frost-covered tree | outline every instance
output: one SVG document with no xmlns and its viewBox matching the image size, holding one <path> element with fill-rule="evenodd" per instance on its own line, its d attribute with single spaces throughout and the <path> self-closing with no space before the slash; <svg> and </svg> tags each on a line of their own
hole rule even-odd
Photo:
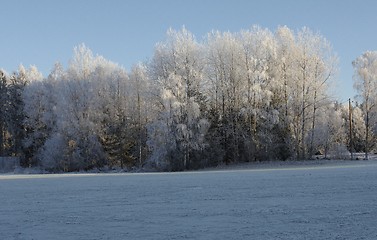
<svg viewBox="0 0 377 240">
<path fill-rule="evenodd" d="M 220 136 L 219 143 L 213 142 L 212 144 L 217 147 L 221 147 L 220 150 L 214 149 L 211 151 L 216 151 L 223 152 L 224 156 L 222 156 L 226 163 L 238 160 L 239 156 L 240 138 L 239 139 L 241 128 L 239 122 L 239 114 L 241 107 L 241 90 L 243 86 L 240 68 L 241 68 L 241 59 L 242 47 L 233 34 L 228 32 L 222 33 L 217 31 L 208 35 L 206 44 L 207 52 L 207 61 L 206 74 L 207 76 L 209 101 L 211 108 L 211 118 L 214 124 L 214 128 L 211 128 L 212 134 Z"/>
<path fill-rule="evenodd" d="M 313 154 L 313 145 L 317 115 L 318 111 L 327 106 L 329 96 L 327 92 L 330 81 L 334 75 L 335 65 L 335 58 L 327 41 L 320 34 L 315 34 L 307 28 L 303 28 L 296 36 L 296 48 L 293 69 L 293 79 L 291 87 L 291 102 L 292 116 L 291 126 L 293 135 L 295 152 L 296 152 L 295 158 L 304 159 Z M 310 141 L 306 142 L 309 132 L 311 132 Z"/>
<path fill-rule="evenodd" d="M 8 107 L 9 102 L 8 95 L 8 89 L 9 79 L 5 71 L 4 70 L 0 70 L 0 156 L 4 156 L 5 155 L 6 143 L 5 145 L 6 140 L 7 126 L 7 118 L 9 106 Z"/>
<path fill-rule="evenodd" d="M 36 153 L 44 143 L 44 142 L 47 137 L 47 135 L 43 133 L 46 126 L 43 121 L 44 114 L 48 109 L 46 106 L 47 102 L 46 95 L 50 94 L 45 88 L 43 82 L 43 77 L 42 75 L 35 66 L 31 66 L 29 70 L 25 71 L 25 77 L 28 84 L 25 88 L 22 96 L 24 104 L 24 112 L 25 116 L 24 123 L 24 127 L 26 131 L 25 136 L 23 140 L 24 158 L 25 164 L 29 166 L 34 166 L 38 164 L 38 161 L 36 157 Z"/>
<path fill-rule="evenodd" d="M 314 47 L 314 54 L 315 56 L 312 60 L 312 74 L 311 78 L 312 84 L 311 89 L 312 93 L 310 110 L 312 115 L 310 124 L 311 124 L 310 131 L 311 129 L 309 148 L 309 156 L 313 155 L 315 150 L 313 144 L 314 139 L 315 135 L 315 129 L 318 122 L 317 115 L 320 114 L 328 109 L 334 109 L 334 106 L 330 105 L 330 101 L 334 101 L 334 99 L 330 99 L 329 91 L 326 91 L 330 88 L 331 80 L 335 75 L 336 71 L 337 59 L 336 55 L 332 51 L 331 46 L 328 41 L 320 35 L 316 34 L 311 37 Z M 338 116 L 334 116 L 334 118 L 338 118 Z M 342 126 L 338 124 L 337 126 Z"/>
<path fill-rule="evenodd" d="M 146 65 L 140 63 L 133 66 L 129 75 L 130 81 L 130 102 L 132 106 L 130 113 L 134 127 L 135 133 L 134 135 L 136 144 L 135 143 L 134 154 L 137 159 L 138 165 L 141 166 L 144 164 L 147 157 L 148 152 L 147 147 L 147 126 L 154 115 L 153 110 L 150 85 L 150 82 L 148 76 L 148 70 Z"/>
<path fill-rule="evenodd" d="M 352 111 L 352 130 L 353 148 L 354 148 L 356 152 L 365 152 L 366 150 L 366 141 L 365 143 L 366 137 L 365 139 L 366 134 L 365 115 L 365 114 L 360 107 L 355 107 Z"/>
<path fill-rule="evenodd" d="M 18 71 L 15 71 L 9 78 L 9 83 L 7 87 L 7 96 L 8 100 L 7 104 L 7 111 L 6 118 L 8 123 L 7 126 L 7 133 L 8 155 L 22 157 L 23 148 L 22 141 L 25 136 L 24 120 L 25 116 L 24 111 L 24 102 L 22 97 L 25 87 L 29 82 L 28 75 L 30 71 L 26 70 L 23 65 L 20 65 Z M 25 163 L 23 162 L 20 164 L 25 165 Z"/>
<path fill-rule="evenodd" d="M 274 35 L 268 30 L 255 26 L 249 30 L 245 30 L 238 34 L 214 32 L 207 37 L 206 48 L 207 56 L 206 73 L 211 110 L 216 128 L 220 133 L 220 137 L 225 154 L 225 161 L 232 159 L 236 161 L 240 159 L 250 160 L 269 159 L 277 158 L 284 159 L 291 157 L 298 158 L 306 158 L 313 150 L 313 145 L 317 116 L 320 110 L 325 109 L 329 102 L 327 89 L 334 74 L 336 59 L 328 43 L 321 35 L 313 33 L 305 28 L 296 34 L 286 27 L 280 27 Z"/>
<path fill-rule="evenodd" d="M 106 164 L 112 165 L 113 163 L 107 161 L 111 158 L 105 151 L 116 147 L 109 147 L 108 133 L 110 134 L 108 129 L 114 127 L 114 122 L 126 118 L 123 112 L 126 104 L 119 96 L 125 96 L 124 83 L 127 79 L 127 75 L 124 70 L 117 65 L 99 56 L 93 56 L 92 52 L 84 45 L 80 45 L 74 49 L 74 55 L 67 70 L 62 70 L 58 65 L 47 80 L 49 88 L 53 88 L 56 95 L 55 104 L 53 111 L 48 119 L 55 125 L 40 152 L 40 157 L 44 166 L 61 171 L 69 171 L 83 169 L 89 169 L 103 166 Z M 112 144 L 119 148 L 124 147 L 118 142 Z M 122 131 L 118 131 L 119 134 L 124 132 L 127 126 L 123 125 Z"/>
<path fill-rule="evenodd" d="M 24 107 L 26 118 L 23 125 L 27 131 L 23 143 L 25 158 L 29 165 L 40 165 L 47 169 L 55 171 L 69 171 L 96 168 L 106 165 L 113 167 L 131 167 L 141 160 L 140 148 L 143 152 L 143 158 L 147 158 L 146 141 L 146 125 L 149 120 L 146 93 L 147 82 L 146 75 L 146 70 L 141 67 L 135 68 L 133 83 L 124 69 L 118 65 L 99 56 L 95 56 L 84 44 L 74 48 L 74 55 L 67 69 L 63 69 L 60 64 L 56 64 L 49 76 L 43 80 L 34 68 L 20 71 L 26 82 L 30 82 L 23 93 Z M 134 100 L 135 96 L 139 96 L 139 101 Z M 142 147 L 139 146 L 142 140 Z"/>
<path fill-rule="evenodd" d="M 347 137 L 346 129 L 347 131 L 346 119 L 343 117 L 344 113 L 345 107 L 337 103 L 331 104 L 330 102 L 326 107 L 321 109 L 317 114 L 317 122 L 316 127 L 310 130 L 315 132 L 314 133 L 310 132 L 307 140 L 312 148 L 313 154 L 317 154 L 318 153 L 323 154 L 325 159 L 330 158 L 347 158 L 349 157 L 347 149 Z"/>
<path fill-rule="evenodd" d="M 28 161 L 43 167 L 50 169 L 58 169 L 59 164 L 62 157 L 61 155 L 62 151 L 56 150 L 63 146 L 56 144 L 51 144 L 55 141 L 51 141 L 56 137 L 57 127 L 57 121 L 59 113 L 57 108 L 57 104 L 59 93 L 58 87 L 59 88 L 65 73 L 63 67 L 60 63 L 55 63 L 54 67 L 49 75 L 41 81 L 34 81 L 26 88 L 24 96 L 25 101 L 26 125 L 27 134 L 24 141 L 25 155 Z"/>
<path fill-rule="evenodd" d="M 201 53 L 201 45 L 197 43 L 193 35 L 183 27 L 181 31 L 175 31 L 170 29 L 167 34 L 167 41 L 157 44 L 150 66 L 151 79 L 155 81 L 159 90 L 160 113 L 156 121 L 150 126 L 151 136 L 150 143 L 153 158 L 156 163 L 164 159 L 168 159 L 167 163 L 165 167 L 176 170 L 192 168 L 196 163 L 197 159 L 196 152 L 204 149 L 203 136 L 207 123 L 202 117 L 201 107 L 203 99 L 201 91 L 203 64 Z"/>
<path fill-rule="evenodd" d="M 99 135 L 109 166 L 122 168 L 135 166 L 137 160 L 136 141 L 136 129 L 135 124 L 132 118 L 133 115 L 132 110 L 135 103 L 131 96 L 132 92 L 129 77 L 125 70 L 114 63 L 109 62 L 106 64 L 101 64 L 93 74 L 93 80 L 97 94 L 93 97 L 96 103 L 93 107 L 98 116 L 97 122 L 99 129 Z"/>
<path fill-rule="evenodd" d="M 351 108 L 351 120 L 350 117 L 349 112 L 350 110 L 348 106 L 344 106 L 342 110 L 342 114 L 345 124 L 344 129 L 346 129 L 347 137 L 346 135 L 346 140 L 348 144 L 348 147 L 349 151 L 356 152 L 365 152 L 365 136 L 366 132 L 365 125 L 365 118 L 364 114 L 362 110 L 358 104 L 357 104 Z M 351 121 L 351 133 L 349 128 L 350 124 L 350 119 Z M 352 142 L 350 138 L 350 136 L 352 138 Z"/>
<path fill-rule="evenodd" d="M 23 113 L 23 104 L 22 95 L 24 88 L 27 83 L 25 78 L 26 72 L 25 68 L 20 64 L 19 69 L 10 76 L 3 70 L 0 71 L 0 156 L 22 156 L 22 149 L 21 142 L 24 136 L 23 125 L 24 114 Z"/>
<path fill-rule="evenodd" d="M 97 94 L 91 80 L 90 76 L 95 70 L 99 57 L 94 57 L 91 51 L 84 45 L 74 48 L 74 55 L 67 70 L 65 77 L 61 80 L 57 104 L 57 108 L 61 115 L 57 120 L 57 132 L 65 141 L 64 153 L 62 153 L 63 169 L 68 170 L 89 169 L 97 165 L 104 158 L 97 134 L 99 129 L 96 120 L 98 113 L 94 111 L 92 104 L 96 103 L 92 97 Z"/>
<path fill-rule="evenodd" d="M 203 42 L 199 42 L 185 27 L 178 31 L 169 29 L 166 40 L 156 45 L 154 53 L 149 63 L 135 65 L 128 74 L 124 68 L 93 53 L 83 44 L 74 49 L 74 54 L 67 68 L 57 64 L 47 78 L 43 78 L 34 66 L 29 69 L 21 67 L 14 75 L 1 74 L 0 154 L 16 155 L 25 154 L 25 165 L 38 165 L 54 171 L 70 171 L 104 167 L 141 167 L 153 165 L 160 169 L 182 170 L 233 162 L 283 159 L 301 159 L 309 157 L 319 150 L 329 152 L 336 144 L 343 145 L 344 111 L 329 98 L 328 89 L 335 71 L 336 60 L 329 44 L 321 35 L 311 32 L 307 27 L 295 33 L 287 27 L 280 27 L 274 32 L 254 25 L 249 29 L 234 33 L 214 31 L 208 34 Z M 371 107 L 371 103 L 363 101 L 359 108 Z M 372 119 L 371 112 L 365 119 Z"/>
<path fill-rule="evenodd" d="M 276 137 L 272 133 L 278 122 L 278 116 L 277 107 L 274 103 L 274 98 L 278 82 L 276 82 L 275 71 L 277 48 L 277 43 L 272 33 L 267 29 L 263 29 L 257 26 L 253 26 L 250 30 L 242 31 L 238 40 L 242 46 L 243 60 L 241 67 L 242 85 L 248 88 L 241 88 L 241 96 L 244 96 L 242 103 L 242 115 L 246 117 L 249 126 L 244 126 L 249 130 L 250 136 L 248 137 L 254 144 L 245 149 L 250 149 L 255 148 L 253 159 L 262 158 L 273 158 L 275 149 L 270 148 L 276 145 L 276 141 L 271 141 Z"/>
<path fill-rule="evenodd" d="M 293 111 L 295 91 L 294 90 L 296 66 L 296 60 L 298 53 L 298 47 L 296 43 L 296 35 L 292 30 L 285 26 L 277 28 L 274 36 L 277 46 L 277 53 L 275 69 L 275 78 L 279 80 L 275 82 L 274 103 L 279 114 L 279 124 L 276 130 L 278 133 L 277 138 L 280 140 L 277 142 L 278 150 L 278 155 L 283 159 L 292 158 L 295 154 L 295 140 L 293 128 Z"/>
<path fill-rule="evenodd" d="M 373 147 L 374 141 L 372 141 L 374 138 L 373 130 L 372 126 L 376 125 L 377 119 L 377 91 L 376 93 L 377 85 L 377 51 L 367 51 L 360 56 L 352 62 L 354 69 L 354 88 L 358 91 L 358 96 L 362 102 L 362 108 L 365 115 L 365 159 L 368 159 L 368 154 L 372 147 Z"/>
</svg>

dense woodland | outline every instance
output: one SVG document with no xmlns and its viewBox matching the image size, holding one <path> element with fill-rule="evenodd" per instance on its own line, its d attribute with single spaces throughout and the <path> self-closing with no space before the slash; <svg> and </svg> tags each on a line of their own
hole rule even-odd
<svg viewBox="0 0 377 240">
<path fill-rule="evenodd" d="M 355 85 L 359 95 L 358 103 L 336 102 L 331 91 L 336 85 L 337 58 L 327 40 L 322 36 L 306 28 L 296 32 L 286 27 L 279 27 L 275 32 L 255 26 L 250 29 L 234 33 L 211 31 L 202 41 L 198 41 L 187 29 L 168 30 L 166 40 L 156 44 L 153 56 L 148 62 L 134 65 L 129 72 L 119 65 L 93 53 L 84 44 L 76 46 L 71 60 L 66 68 L 57 62 L 48 76 L 44 77 L 34 65 L 27 69 L 21 65 L 17 71 L 9 74 L 4 70 L 0 70 L 0 156 L 19 156 L 23 167 L 38 167 L 54 172 L 88 170 L 95 168 L 151 168 L 167 171 L 194 169 L 237 162 L 309 159 L 319 153 L 328 158 L 349 158 L 350 152 L 370 152 L 374 149 L 377 114 L 377 52 L 366 52 L 353 62 Z"/>
</svg>

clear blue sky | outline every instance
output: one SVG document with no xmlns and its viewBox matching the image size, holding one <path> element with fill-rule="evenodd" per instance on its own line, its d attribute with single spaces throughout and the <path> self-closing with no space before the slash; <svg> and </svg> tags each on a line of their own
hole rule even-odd
<svg viewBox="0 0 377 240">
<path fill-rule="evenodd" d="M 354 96 L 352 74 L 353 76 L 352 61 L 366 50 L 377 50 L 377 1 L 371 0 L 253 0 L 107 0 L 0 0 L 1 8 L 0 67 L 9 72 L 15 71 L 20 63 L 28 67 L 35 64 L 46 77 L 57 60 L 66 66 L 72 55 L 73 47 L 84 42 L 92 51 L 129 69 L 134 63 L 147 60 L 151 57 L 156 43 L 163 40 L 168 27 L 179 29 L 184 25 L 200 40 L 208 32 L 215 30 L 236 32 L 256 24 L 274 31 L 280 25 L 285 25 L 294 30 L 307 26 L 315 32 L 319 32 L 329 40 L 339 57 L 339 69 L 337 91 L 338 97 L 342 102 Z"/>
</svg>

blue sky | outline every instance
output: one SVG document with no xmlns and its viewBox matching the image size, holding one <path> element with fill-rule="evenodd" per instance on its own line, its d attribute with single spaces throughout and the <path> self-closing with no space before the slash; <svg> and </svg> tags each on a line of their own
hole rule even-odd
<svg viewBox="0 0 377 240">
<path fill-rule="evenodd" d="M 352 74 L 353 76 L 352 61 L 366 50 L 377 50 L 377 1 L 373 0 L 266 0 L 152 0 L 39 0 L 0 0 L 1 8 L 0 67 L 9 72 L 16 70 L 20 62 L 27 67 L 35 64 L 46 77 L 57 60 L 66 66 L 73 53 L 73 47 L 83 42 L 94 52 L 129 69 L 135 63 L 148 60 L 152 55 L 155 44 L 164 40 L 166 31 L 169 27 L 180 29 L 183 25 L 200 40 L 208 32 L 215 30 L 236 32 L 256 24 L 274 31 L 278 26 L 286 25 L 295 31 L 305 26 L 320 33 L 330 41 L 339 58 L 339 71 L 336 91 L 339 100 L 344 101 L 354 96 Z"/>
</svg>

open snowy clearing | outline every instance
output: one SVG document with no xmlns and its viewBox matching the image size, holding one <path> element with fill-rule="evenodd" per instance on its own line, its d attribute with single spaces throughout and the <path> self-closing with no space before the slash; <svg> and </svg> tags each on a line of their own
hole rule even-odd
<svg viewBox="0 0 377 240">
<path fill-rule="evenodd" d="M 72 174 L 50 175 L 0 175 L 0 227 L 1 239 L 377 239 L 377 161 L 348 161 L 340 164 L 333 163 L 307 166 L 293 165 L 258 169 L 207 171 L 176 173 L 122 174 Z"/>
</svg>

